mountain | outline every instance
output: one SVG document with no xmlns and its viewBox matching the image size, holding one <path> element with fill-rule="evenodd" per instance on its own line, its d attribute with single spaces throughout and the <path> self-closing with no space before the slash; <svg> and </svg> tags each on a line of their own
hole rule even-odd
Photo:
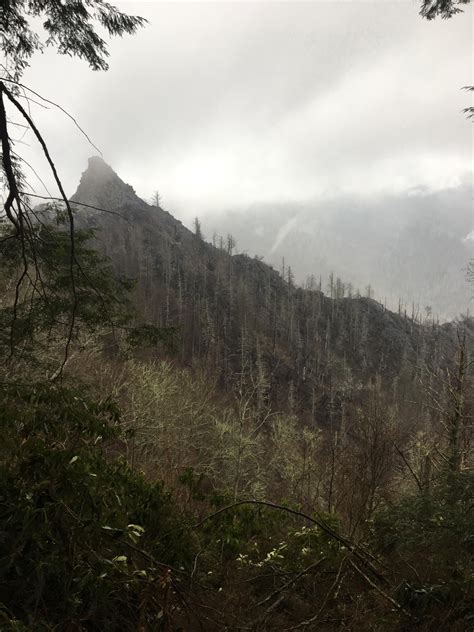
<svg viewBox="0 0 474 632">
<path fill-rule="evenodd" d="M 217 247 L 205 242 L 162 208 L 146 204 L 100 157 L 91 158 L 72 201 L 76 203 L 78 225 L 97 229 L 97 245 L 111 260 L 116 272 L 137 279 L 135 299 L 140 318 L 157 325 L 178 327 L 180 334 L 180 359 L 188 364 L 201 363 L 218 372 L 223 386 L 244 374 L 255 383 L 264 372 L 264 396 L 281 408 L 294 407 L 306 415 L 309 421 L 340 420 L 347 404 L 356 402 L 375 379 L 383 379 L 387 391 L 403 383 L 408 387 L 424 363 L 440 362 L 453 356 L 455 343 L 454 326 L 417 322 L 404 313 L 393 313 L 373 299 L 346 295 L 336 281 L 328 298 L 316 285 L 311 289 L 297 288 L 288 272 L 282 274 L 257 258 L 233 253 L 235 246 L 231 237 Z"/>
<path fill-rule="evenodd" d="M 466 280 L 466 265 L 474 255 L 474 242 L 471 236 L 474 227 L 472 209 L 472 174 L 468 174 L 454 187 L 437 191 L 418 189 L 396 194 L 363 198 L 335 197 L 331 199 L 296 204 L 284 203 L 241 208 L 214 215 L 202 215 L 201 220 L 206 232 L 232 233 L 241 247 L 251 254 L 257 253 L 280 269 L 283 257 L 290 263 L 296 278 L 302 283 L 309 273 L 322 277 L 324 286 L 331 272 L 365 293 L 368 285 L 372 287 L 376 297 L 396 310 L 400 300 L 412 311 L 412 302 L 423 314 L 426 308 L 443 319 L 451 319 L 472 309 L 473 288 Z"/>
</svg>

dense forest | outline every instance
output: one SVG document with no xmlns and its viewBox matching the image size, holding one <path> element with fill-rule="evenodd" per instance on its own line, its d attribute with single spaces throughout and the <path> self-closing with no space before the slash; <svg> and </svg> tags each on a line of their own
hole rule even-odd
<svg viewBox="0 0 474 632">
<path fill-rule="evenodd" d="M 298 285 L 289 260 L 276 270 L 259 258 L 238 253 L 231 233 L 206 240 L 198 218 L 191 231 L 162 207 L 159 195 L 148 204 L 100 156 L 91 157 L 74 196 L 66 196 L 56 164 L 27 106 L 39 97 L 21 83 L 22 73 L 41 44 L 25 16 L 43 16 L 49 41 L 59 52 L 85 59 L 94 70 L 106 70 L 107 48 L 95 29 L 96 22 L 112 36 L 135 32 L 145 21 L 124 14 L 101 0 L 69 3 L 9 0 L 1 10 L 2 50 L 8 60 L 0 85 L 0 117 L 4 210 L 0 218 L 0 630 L 194 631 L 235 630 L 469 631 L 474 629 L 473 555 L 474 547 L 472 417 L 474 409 L 473 366 L 474 320 L 467 314 L 441 324 L 428 310 L 418 314 L 401 302 L 396 312 L 332 274 L 322 280 L 318 271 Z M 39 145 L 60 193 L 45 199 L 31 192 L 12 133 L 19 126 L 28 126 Z M 451 18 L 463 3 L 424 1 L 421 16 Z"/>
</svg>

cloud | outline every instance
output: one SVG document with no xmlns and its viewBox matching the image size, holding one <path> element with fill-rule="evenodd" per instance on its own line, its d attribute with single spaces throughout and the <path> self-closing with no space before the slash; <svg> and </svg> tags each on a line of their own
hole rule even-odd
<svg viewBox="0 0 474 632">
<path fill-rule="evenodd" d="M 419 186 L 434 190 L 450 186 L 472 165 L 471 127 L 460 112 L 469 97 L 459 88 L 469 82 L 472 73 L 470 53 L 472 29 L 469 14 L 446 21 L 427 22 L 419 17 L 417 3 L 394 2 L 236 3 L 120 3 L 124 10 L 146 16 L 151 23 L 138 34 L 111 42 L 110 70 L 106 73 L 92 73 L 83 62 L 49 52 L 34 59 L 24 81 L 71 111 L 105 154 L 104 159 L 145 198 L 159 188 L 166 208 L 187 222 L 196 215 L 254 203 L 295 202 L 344 195 L 390 194 Z M 92 150 L 68 120 L 55 111 L 32 107 L 68 189 L 72 194 Z M 42 176 L 46 172 L 38 149 L 18 146 Z M 35 145 L 31 136 L 24 140 Z"/>
<path fill-rule="evenodd" d="M 278 230 L 274 241 L 269 251 L 269 255 L 273 255 L 281 245 L 285 239 L 296 225 L 297 223 L 297 218 L 293 217 L 284 223 Z"/>
</svg>

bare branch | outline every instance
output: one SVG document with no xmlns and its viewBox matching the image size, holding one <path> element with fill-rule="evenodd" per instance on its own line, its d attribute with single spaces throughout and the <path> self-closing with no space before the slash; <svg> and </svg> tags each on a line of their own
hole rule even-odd
<svg viewBox="0 0 474 632">
<path fill-rule="evenodd" d="M 10 83 L 14 84 L 30 92 L 45 102 L 50 104 L 57 108 L 65 114 L 70 119 L 81 133 L 95 150 L 98 151 L 101 156 L 103 155 L 101 151 L 92 141 L 86 132 L 82 128 L 74 117 L 66 110 L 63 107 L 56 103 L 47 99 L 38 93 L 27 86 L 15 80 L 2 77 L 0 81 L 6 81 Z"/>
</svg>

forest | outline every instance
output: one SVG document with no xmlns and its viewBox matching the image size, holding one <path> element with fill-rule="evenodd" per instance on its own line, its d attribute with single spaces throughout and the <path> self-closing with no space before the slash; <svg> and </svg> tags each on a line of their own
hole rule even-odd
<svg viewBox="0 0 474 632">
<path fill-rule="evenodd" d="M 5 59 L 0 82 L 0 123 L 3 211 L 0 217 L 0 630 L 27 631 L 271 631 L 474 631 L 474 464 L 472 443 L 474 319 L 467 313 L 442 323 L 428 310 L 421 313 L 401 300 L 393 312 L 368 289 L 360 291 L 332 273 L 325 279 L 310 269 L 305 283 L 297 283 L 289 260 L 276 269 L 258 257 L 239 252 L 232 233 L 207 239 L 197 217 L 192 231 L 166 210 L 159 194 L 147 203 L 100 155 L 91 156 L 73 196 L 66 195 L 57 162 L 29 108 L 35 100 L 57 111 L 58 105 L 27 87 L 21 76 L 45 45 L 103 72 L 108 69 L 106 36 L 132 35 L 147 24 L 142 17 L 127 15 L 104 1 L 6 0 L 0 9 L 1 49 Z M 56 194 L 35 195 L 17 135 L 28 128 L 56 185 Z M 420 19 L 462 19 L 464 0 L 423 0 Z M 41 19 L 47 38 L 45 44 L 34 30 L 28 18 Z M 466 261 L 465 277 L 473 280 L 473 262 Z"/>
</svg>

